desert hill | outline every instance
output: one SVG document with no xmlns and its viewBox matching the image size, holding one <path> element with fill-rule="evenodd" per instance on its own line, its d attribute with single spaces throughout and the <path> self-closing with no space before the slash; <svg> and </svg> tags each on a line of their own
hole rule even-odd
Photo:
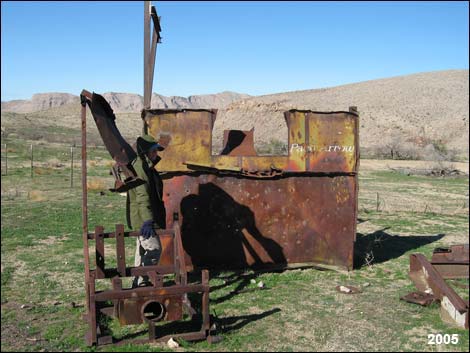
<svg viewBox="0 0 470 353">
<path fill-rule="evenodd" d="M 404 158 L 408 152 L 422 158 L 436 150 L 447 152 L 451 151 L 468 160 L 469 108 L 469 70 L 447 70 L 380 79 L 328 88 L 297 91 L 260 96 L 251 96 L 230 92 L 216 94 L 185 97 L 168 97 L 152 94 L 152 108 L 219 108 L 213 134 L 214 153 L 221 150 L 223 129 L 255 129 L 255 143 L 258 148 L 277 142 L 287 144 L 287 128 L 282 112 L 292 108 L 325 111 L 348 110 L 349 106 L 357 106 L 360 114 L 360 143 L 363 152 L 386 153 L 391 148 L 401 150 Z M 37 125 L 35 138 L 49 139 L 39 130 L 52 126 L 76 129 L 80 127 L 78 96 L 62 93 L 36 94 L 31 100 L 2 102 L 2 131 L 12 131 L 20 135 L 25 128 Z M 103 93 L 104 97 L 108 100 L 117 114 L 117 123 L 124 136 L 132 139 L 140 133 L 141 128 L 139 111 L 142 107 L 142 97 L 136 94 L 120 93 Z"/>
</svg>

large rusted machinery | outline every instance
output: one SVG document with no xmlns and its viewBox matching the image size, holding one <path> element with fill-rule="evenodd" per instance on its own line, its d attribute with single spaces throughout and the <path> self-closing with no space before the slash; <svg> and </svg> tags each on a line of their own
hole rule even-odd
<svg viewBox="0 0 470 353">
<path fill-rule="evenodd" d="M 356 229 L 358 181 L 358 112 L 353 106 L 347 112 L 323 112 L 291 110 L 284 113 L 288 129 L 288 156 L 257 156 L 253 144 L 253 131 L 226 131 L 222 155 L 212 155 L 212 132 L 217 110 L 144 110 L 143 118 L 150 134 L 166 146 L 158 167 L 164 179 L 164 200 L 168 216 L 178 212 L 187 264 L 191 268 L 205 267 L 232 268 L 279 266 L 318 265 L 350 270 L 353 266 L 353 253 Z M 169 216 L 166 224 L 173 225 L 173 219 Z"/>
<path fill-rule="evenodd" d="M 167 229 L 158 232 L 162 239 L 163 253 L 158 266 L 126 267 L 124 238 L 137 236 L 137 232 L 125 232 L 123 225 L 117 225 L 115 232 L 106 232 L 98 225 L 93 233 L 88 232 L 86 177 L 86 104 L 88 104 L 104 142 L 115 162 L 111 173 L 117 178 L 113 191 L 123 192 L 142 183 L 130 166 L 135 153 L 119 133 L 111 107 L 102 97 L 84 90 L 82 94 L 82 140 L 83 232 L 87 302 L 86 319 L 90 327 L 87 337 L 87 344 L 109 343 L 113 338 L 101 332 L 100 315 L 116 316 L 122 324 L 149 323 L 149 341 L 168 339 L 157 332 L 155 322 L 180 320 L 185 309 L 194 318 L 201 318 L 201 330 L 170 336 L 213 341 L 210 330 L 208 268 L 229 269 L 317 265 L 346 270 L 352 270 L 357 217 L 359 149 L 357 108 L 351 106 L 348 111 L 322 112 L 307 110 L 291 110 L 284 113 L 288 131 L 288 154 L 275 156 L 258 156 L 254 146 L 254 131 L 228 130 L 224 132 L 224 148 L 218 156 L 212 148 L 212 132 L 217 113 L 216 109 L 150 109 L 150 104 L 157 44 L 160 40 L 160 23 L 155 9 L 145 0 L 144 11 L 144 87 L 143 131 L 153 136 L 164 147 L 158 169 L 164 180 L 164 196 Z M 122 277 L 147 274 L 153 286 L 142 288 L 122 288 Z M 104 240 L 110 238 L 116 240 L 117 268 L 105 268 Z M 201 315 L 197 316 L 188 299 L 188 293 L 199 293 L 202 297 Z M 201 284 L 188 284 L 187 271 L 202 269 Z M 103 278 L 111 279 L 112 289 L 97 292 L 94 281 Z M 95 269 L 90 269 L 89 241 L 95 241 Z M 165 277 L 173 273 L 175 282 L 165 286 Z M 150 39 L 151 20 L 154 30 Z"/>
<path fill-rule="evenodd" d="M 114 343 L 113 335 L 105 333 L 107 329 L 102 320 L 105 316 L 118 318 L 120 325 L 147 324 L 149 335 L 147 340 L 133 340 L 139 342 L 166 341 L 170 338 L 183 338 L 187 340 L 199 340 L 206 339 L 211 343 L 214 339 L 210 330 L 209 299 L 209 274 L 207 270 L 202 270 L 201 283 L 188 283 L 187 268 L 182 244 L 179 224 L 176 220 L 170 228 L 156 231 L 162 243 L 162 253 L 157 266 L 130 267 L 126 265 L 125 237 L 139 237 L 139 232 L 124 231 L 124 225 L 118 223 L 114 232 L 105 232 L 102 226 L 95 226 L 95 232 L 88 232 L 86 137 L 86 104 L 90 106 L 94 119 L 101 134 L 114 142 L 105 144 L 116 162 L 112 173 L 121 168 L 126 178 L 123 182 L 119 177 L 113 191 L 122 191 L 140 184 L 141 180 L 135 177 L 131 168 L 126 165 L 135 153 L 122 138 L 114 123 L 115 117 L 106 101 L 99 95 L 90 93 L 84 90 L 81 95 L 82 105 L 82 147 L 83 237 L 85 272 L 86 306 L 85 322 L 90 326 L 85 338 L 88 345 L 98 345 Z M 201 325 L 199 330 L 180 333 L 161 334 L 166 329 L 156 325 L 161 321 L 181 321 L 185 312 L 195 321 L 199 320 Z M 147 287 L 127 288 L 123 286 L 123 277 L 148 276 L 152 285 Z M 114 239 L 116 256 L 115 261 L 117 267 L 109 267 L 105 254 L 105 239 Z M 199 293 L 201 297 L 201 310 L 198 314 L 187 297 L 189 293 Z M 112 289 L 96 290 L 96 281 L 100 279 L 111 279 Z M 89 246 L 94 241 L 94 256 L 90 256 Z M 173 276 L 172 281 L 168 282 L 168 274 Z M 90 258 L 95 265 L 91 269 Z M 175 220 L 179 215 L 173 215 Z"/>
<path fill-rule="evenodd" d="M 162 245 L 162 252 L 158 265 L 150 266 L 128 267 L 126 263 L 125 238 L 139 236 L 139 232 L 125 232 L 123 224 L 117 224 L 114 232 L 105 232 L 102 226 L 96 226 L 94 232 L 88 232 L 87 176 L 86 105 L 90 108 L 95 122 L 106 147 L 115 161 L 112 172 L 116 180 L 115 187 L 110 191 L 123 192 L 144 183 L 136 175 L 131 163 L 137 156 L 134 150 L 122 137 L 115 123 L 115 116 L 110 106 L 102 96 L 83 90 L 80 95 L 82 107 L 82 206 L 83 242 L 85 273 L 86 311 L 84 318 L 89 326 L 85 339 L 88 346 L 113 343 L 115 339 L 107 330 L 103 317 L 116 317 L 121 325 L 148 324 L 148 339 L 132 341 L 143 342 L 166 341 L 170 338 L 182 338 L 188 340 L 206 340 L 211 343 L 217 338 L 211 335 L 209 308 L 209 274 L 207 270 L 202 270 L 201 283 L 188 283 L 187 268 L 182 244 L 179 224 L 176 220 L 170 228 L 157 231 Z M 154 65 L 157 44 L 160 40 L 160 24 L 155 8 L 150 6 L 150 2 L 144 2 L 146 76 L 145 84 L 146 100 L 151 89 L 151 77 L 154 72 L 147 72 L 149 65 Z M 185 329 L 180 328 L 177 333 L 166 330 L 166 326 L 159 325 L 160 321 L 181 321 L 185 313 L 192 319 L 189 323 L 200 321 L 200 328 L 195 331 L 192 325 Z M 123 287 L 123 277 L 148 276 L 151 286 L 132 288 Z M 116 259 L 116 267 L 110 267 L 105 255 L 105 239 L 114 239 Z M 192 307 L 188 294 L 199 294 L 201 303 L 199 313 Z M 98 291 L 96 285 L 98 279 L 107 279 L 111 281 L 112 288 Z M 94 256 L 90 256 L 89 245 L 94 240 Z M 153 35 L 150 41 L 150 19 L 153 20 Z M 179 216 L 175 213 L 174 220 Z"/>
</svg>

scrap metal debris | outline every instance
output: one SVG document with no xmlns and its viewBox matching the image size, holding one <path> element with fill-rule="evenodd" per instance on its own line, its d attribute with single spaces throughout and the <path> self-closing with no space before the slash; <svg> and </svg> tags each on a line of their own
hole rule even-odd
<svg viewBox="0 0 470 353">
<path fill-rule="evenodd" d="M 426 259 L 423 254 L 415 253 L 410 256 L 410 270 L 409 275 L 418 290 L 421 294 L 415 294 L 411 293 L 402 299 L 419 304 L 425 303 L 432 298 L 441 302 L 441 316 L 445 321 L 449 321 L 461 328 L 469 328 L 468 320 L 469 302 L 462 299 L 451 286 L 446 283 L 445 279 L 449 279 L 462 278 L 466 276 L 468 281 L 469 248 L 468 243 L 464 245 L 457 245 L 447 249 L 438 248 L 434 252 L 431 262 Z"/>
<path fill-rule="evenodd" d="M 401 297 L 400 299 L 410 303 L 418 304 L 424 306 L 428 306 L 432 304 L 432 303 L 439 302 L 439 299 L 437 298 L 432 294 L 424 292 L 418 291 L 414 292 L 412 292 L 406 295 Z"/>
</svg>

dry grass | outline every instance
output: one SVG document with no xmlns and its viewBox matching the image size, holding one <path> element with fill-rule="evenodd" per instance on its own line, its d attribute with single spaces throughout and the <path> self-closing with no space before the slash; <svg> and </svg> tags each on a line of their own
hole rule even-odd
<svg viewBox="0 0 470 353">
<path fill-rule="evenodd" d="M 40 190 L 31 190 L 28 194 L 28 199 L 32 201 L 38 202 L 42 201 L 46 201 L 47 199 L 45 192 L 44 192 Z"/>
<path fill-rule="evenodd" d="M 106 178 L 98 177 L 89 177 L 87 180 L 87 190 L 91 190 L 102 191 L 107 189 L 108 188 L 107 185 L 108 181 Z"/>
</svg>

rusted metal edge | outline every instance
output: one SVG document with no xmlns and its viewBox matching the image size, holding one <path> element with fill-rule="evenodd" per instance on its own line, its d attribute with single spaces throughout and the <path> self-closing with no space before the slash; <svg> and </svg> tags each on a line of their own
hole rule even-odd
<svg viewBox="0 0 470 353">
<path fill-rule="evenodd" d="M 445 279 L 469 279 L 469 244 L 462 244 L 460 245 L 456 245 L 446 248 L 436 248 L 433 253 L 431 260 L 431 263 L 434 267 L 441 275 Z"/>
<path fill-rule="evenodd" d="M 197 177 L 204 174 L 211 174 L 222 177 L 230 176 L 238 178 L 255 179 L 266 179 L 275 180 L 283 178 L 296 177 L 322 177 L 357 176 L 359 172 L 321 172 L 301 171 L 297 172 L 291 171 L 282 171 L 282 174 L 278 174 L 273 176 L 257 176 L 250 174 L 244 174 L 241 172 L 235 172 L 229 169 L 220 169 L 213 167 L 206 167 L 204 166 L 197 170 L 191 171 L 175 171 L 161 172 L 160 175 L 163 179 L 170 179 L 177 176 L 181 176 L 185 175 Z"/>
<path fill-rule="evenodd" d="M 143 113 L 157 114 L 161 114 L 166 113 L 164 114 L 183 113 L 188 111 L 191 112 L 204 112 L 215 113 L 219 110 L 217 109 L 209 109 L 197 108 L 199 109 L 191 108 L 173 109 L 169 108 L 171 109 L 145 109 L 144 108 Z"/>
<path fill-rule="evenodd" d="M 124 276 L 122 276 L 119 270 L 115 268 L 106 268 L 103 270 L 104 276 L 101 278 L 106 278 L 111 279 L 117 276 L 122 277 L 130 277 L 147 275 L 153 271 L 159 274 L 163 275 L 175 273 L 175 267 L 171 265 L 158 265 L 154 266 L 132 267 L 126 267 L 124 271 Z M 90 270 L 91 275 L 92 274 L 96 273 L 96 270 Z"/>
<path fill-rule="evenodd" d="M 174 236 L 174 230 L 172 229 L 159 229 L 155 230 L 156 234 L 160 235 L 161 236 Z M 124 232 L 124 237 L 136 237 L 140 235 L 140 231 L 126 231 L 128 232 Z M 103 238 L 115 238 L 116 236 L 116 232 L 103 232 L 102 235 Z M 96 234 L 94 233 L 88 233 L 88 239 L 92 239 L 92 240 L 96 239 Z"/>
<path fill-rule="evenodd" d="M 275 264 L 269 263 L 263 264 L 256 267 L 242 268 L 236 268 L 228 266 L 227 267 L 221 266 L 198 266 L 200 267 L 194 265 L 190 266 L 188 264 L 188 271 L 197 271 L 205 269 L 222 271 L 226 270 L 228 271 L 232 270 L 244 272 L 248 269 L 254 273 L 259 274 L 267 272 L 290 270 L 303 269 L 315 269 L 321 271 L 334 271 L 339 273 L 346 274 L 350 273 L 350 269 L 343 266 L 320 263 L 321 262 L 297 262 L 295 263 Z"/>
<path fill-rule="evenodd" d="M 429 293 L 431 290 L 435 297 L 441 301 L 441 311 L 460 327 L 468 329 L 468 304 L 447 284 L 439 273 L 425 257 L 423 254 L 416 253 L 410 255 L 410 277 L 419 291 Z"/>
<path fill-rule="evenodd" d="M 124 290 L 118 290 L 96 291 L 95 294 L 95 301 L 105 301 L 110 300 L 121 299 L 151 296 L 181 295 L 189 293 L 194 293 L 207 292 L 211 289 L 208 285 L 198 284 L 194 284 L 190 285 L 185 285 L 159 288 L 149 287 L 136 288 Z"/>
<path fill-rule="evenodd" d="M 445 263 L 441 262 L 431 262 L 436 271 L 445 279 L 469 279 L 469 264 L 464 262 L 460 263 L 456 262 Z"/>
<path fill-rule="evenodd" d="M 285 111 L 290 113 L 295 112 L 306 113 L 323 114 L 339 114 L 341 113 L 354 115 L 358 117 L 359 115 L 358 111 L 353 110 L 345 111 L 327 111 L 329 112 L 321 111 L 308 110 L 296 109 L 292 109 Z"/>
</svg>

